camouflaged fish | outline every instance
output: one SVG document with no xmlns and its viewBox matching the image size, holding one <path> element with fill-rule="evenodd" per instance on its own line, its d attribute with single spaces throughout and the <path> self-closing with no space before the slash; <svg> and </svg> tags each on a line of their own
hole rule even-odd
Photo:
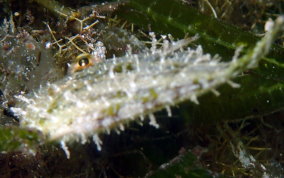
<svg viewBox="0 0 284 178">
<path fill-rule="evenodd" d="M 216 88 L 222 84 L 227 83 L 234 87 L 238 87 L 231 80 L 243 71 L 256 66 L 258 62 L 269 50 L 273 40 L 282 27 L 284 22 L 284 18 L 280 17 L 276 22 L 271 31 L 269 31 L 263 39 L 257 43 L 254 49 L 248 51 L 245 55 L 238 57 L 240 50 L 237 51 L 231 62 L 220 62 L 219 57 L 204 54 L 201 45 L 194 49 L 187 47 L 189 40 L 170 41 L 165 37 L 161 47 L 158 46 L 153 33 L 151 35 L 153 38 L 152 47 L 138 54 L 133 54 L 129 53 L 123 57 L 108 59 L 88 68 L 70 75 L 59 81 L 42 87 L 37 91 L 28 95 L 21 95 L 17 96 L 19 103 L 12 110 L 19 116 L 22 127 L 36 129 L 46 136 L 46 140 L 55 140 L 61 142 L 64 148 L 66 142 L 77 141 L 83 143 L 87 141 L 88 137 L 93 137 L 100 150 L 101 142 L 97 134 L 103 133 L 107 133 L 114 129 L 124 130 L 125 124 L 132 121 L 138 121 L 143 120 L 144 116 L 149 115 L 150 120 L 150 124 L 157 128 L 159 127 L 152 113 L 165 108 L 170 112 L 170 107 L 188 99 L 198 104 L 197 98 L 204 93 L 211 91 L 218 95 Z"/>
</svg>

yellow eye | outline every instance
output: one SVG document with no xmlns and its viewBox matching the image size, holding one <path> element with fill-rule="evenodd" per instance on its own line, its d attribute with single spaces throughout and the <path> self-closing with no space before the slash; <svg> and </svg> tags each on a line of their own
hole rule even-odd
<svg viewBox="0 0 284 178">
<path fill-rule="evenodd" d="M 94 63 L 92 59 L 92 55 L 86 53 L 82 53 L 84 54 L 81 54 L 77 56 L 75 61 L 77 61 L 71 66 L 70 70 L 71 69 L 70 71 L 73 73 L 74 72 L 80 71 L 84 69 L 94 65 Z"/>
<path fill-rule="evenodd" d="M 73 73 L 79 71 L 83 70 L 84 69 L 94 65 L 95 64 L 102 61 L 98 58 L 92 55 L 87 53 L 83 53 L 83 54 L 78 55 L 75 60 L 75 64 L 74 62 L 69 69 L 69 72 Z"/>
<path fill-rule="evenodd" d="M 82 67 L 84 67 L 88 65 L 89 63 L 89 59 L 86 57 L 81 58 L 78 62 L 78 64 Z"/>
</svg>

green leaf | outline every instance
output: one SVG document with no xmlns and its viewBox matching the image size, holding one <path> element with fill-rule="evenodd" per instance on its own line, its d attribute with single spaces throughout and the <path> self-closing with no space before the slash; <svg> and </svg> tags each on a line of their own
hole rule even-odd
<svg viewBox="0 0 284 178">
<path fill-rule="evenodd" d="M 283 90 L 284 80 L 284 49 L 274 44 L 268 56 L 261 61 L 258 68 L 247 72 L 237 78 L 235 81 L 241 85 L 241 89 L 235 89 L 228 86 L 223 86 L 218 89 L 222 95 L 218 97 L 208 93 L 200 98 L 201 105 L 196 105 L 190 102 L 181 106 L 184 115 L 191 119 L 195 118 L 198 122 L 203 121 L 210 121 L 214 122 L 219 120 L 228 119 L 236 119 L 266 114 L 283 109 L 284 103 L 284 94 Z M 239 44 L 245 45 L 247 50 L 252 47 L 259 38 L 248 32 L 246 32 L 238 28 L 202 14 L 195 9 L 181 3 L 181 1 L 169 0 L 132 0 L 117 12 L 118 17 L 134 24 L 145 30 L 149 29 L 164 34 L 171 33 L 173 36 L 182 38 L 186 34 L 192 35 L 199 34 L 200 38 L 196 43 L 201 44 L 205 50 L 211 53 L 221 55 L 223 59 L 228 59 Z"/>
<path fill-rule="evenodd" d="M 195 43 L 201 44 L 206 51 L 212 54 L 218 54 L 225 58 L 222 59 L 230 59 L 232 55 L 238 46 L 243 45 L 249 48 L 252 48 L 260 38 L 255 36 L 251 33 L 242 30 L 237 27 L 225 23 L 212 17 L 207 16 L 200 13 L 195 9 L 182 3 L 182 1 L 174 0 L 132 0 L 120 8 L 115 14 L 120 18 L 136 25 L 145 30 L 149 30 L 163 34 L 171 34 L 177 38 L 184 38 L 185 34 L 192 36 L 198 34 L 201 38 Z M 270 56 L 279 60 L 284 57 L 284 50 L 275 44 L 271 50 Z"/>
<path fill-rule="evenodd" d="M 145 177 L 148 177 L 153 178 L 174 177 L 181 177 L 202 178 L 209 178 L 213 177 L 208 170 L 205 169 L 199 164 L 195 155 L 189 151 L 187 151 L 187 152 L 180 155 L 179 155 L 167 163 L 164 164 L 160 166 L 160 168 L 156 171 L 153 172 L 149 175 Z"/>
<path fill-rule="evenodd" d="M 24 151 L 33 152 L 35 148 L 39 145 L 40 141 L 39 142 L 40 138 L 37 132 L 17 127 L 1 127 L 0 130 L 0 151 L 3 152 L 20 151 Z"/>
</svg>

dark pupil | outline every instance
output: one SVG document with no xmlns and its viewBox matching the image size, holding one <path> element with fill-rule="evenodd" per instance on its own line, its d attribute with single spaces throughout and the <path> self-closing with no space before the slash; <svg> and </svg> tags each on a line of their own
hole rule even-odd
<svg viewBox="0 0 284 178">
<path fill-rule="evenodd" d="M 79 65 L 81 66 L 85 66 L 89 64 L 89 62 L 88 58 L 83 58 L 79 60 Z"/>
</svg>

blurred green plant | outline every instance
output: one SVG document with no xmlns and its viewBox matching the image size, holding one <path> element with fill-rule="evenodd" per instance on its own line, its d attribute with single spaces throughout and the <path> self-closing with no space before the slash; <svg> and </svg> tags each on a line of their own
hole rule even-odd
<svg viewBox="0 0 284 178">
<path fill-rule="evenodd" d="M 29 153 L 35 154 L 35 152 L 40 143 L 41 139 L 39 133 L 35 132 L 34 131 L 16 127 L 3 127 L 3 125 L 0 129 L 0 150 L 2 153 L 4 152 L 23 151 Z"/>
<path fill-rule="evenodd" d="M 164 34 L 169 33 L 181 38 L 188 34 L 198 34 L 201 38 L 195 42 L 201 44 L 205 51 L 213 54 L 217 54 L 221 55 L 223 60 L 228 60 L 235 50 L 238 45 L 245 45 L 247 50 L 253 47 L 253 46 L 259 38 L 248 32 L 243 31 L 236 27 L 224 23 L 214 18 L 200 14 L 197 10 L 187 6 L 178 1 L 167 0 L 163 1 L 158 0 L 154 1 L 143 1 L 135 0 L 123 8 L 117 14 L 120 18 L 124 19 L 136 25 L 145 30 L 151 30 Z M 221 95 L 217 98 L 210 94 L 200 98 L 202 105 L 194 105 L 190 103 L 184 106 L 185 114 L 191 118 L 194 117 L 199 121 L 213 122 L 224 119 L 236 119 L 250 117 L 267 114 L 279 110 L 283 108 L 283 85 L 284 67 L 283 63 L 284 49 L 274 44 L 270 53 L 260 62 L 259 67 L 253 70 L 246 71 L 243 75 L 237 77 L 236 82 L 240 84 L 241 88 L 237 90 L 223 85 L 220 89 Z M 191 108 L 192 113 L 187 113 L 187 108 Z M 163 4 L 163 8 L 159 7 Z"/>
<path fill-rule="evenodd" d="M 209 171 L 202 168 L 195 155 L 190 151 L 184 151 L 184 153 L 182 153 L 168 162 L 160 166 L 160 167 L 157 171 L 148 173 L 145 177 L 153 178 L 174 177 L 182 177 L 201 178 L 199 177 L 207 178 L 211 178 L 213 177 Z M 222 176 L 217 176 L 220 177 Z"/>
</svg>

